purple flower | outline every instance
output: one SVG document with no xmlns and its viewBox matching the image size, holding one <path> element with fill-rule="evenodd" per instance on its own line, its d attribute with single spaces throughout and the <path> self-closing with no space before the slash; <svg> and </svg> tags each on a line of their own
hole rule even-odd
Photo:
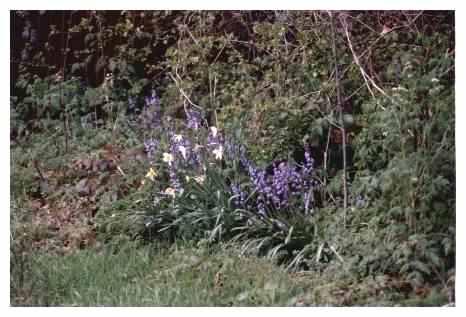
<svg viewBox="0 0 466 317">
<path fill-rule="evenodd" d="M 239 159 L 244 168 L 245 167 L 248 171 L 250 163 L 246 156 L 246 151 L 243 145 L 237 144 L 229 139 L 225 139 L 224 144 L 225 154 L 225 158 L 229 161 L 234 161 Z"/>
<path fill-rule="evenodd" d="M 160 100 L 155 91 L 156 90 L 152 90 L 151 96 L 145 98 L 145 106 L 143 112 L 143 119 L 145 126 L 149 129 L 153 129 L 160 126 L 161 120 L 161 115 Z"/>
<path fill-rule="evenodd" d="M 276 210 L 287 210 L 296 199 L 302 198 L 304 206 L 305 213 L 312 208 L 312 189 L 313 183 L 311 179 L 314 162 L 308 150 L 305 151 L 305 161 L 302 167 L 286 162 L 274 162 L 273 169 L 268 176 L 266 171 L 255 168 L 253 164 L 244 156 L 241 160 L 243 165 L 247 165 L 250 178 L 253 188 L 258 194 L 258 209 L 263 210 L 267 206 L 272 207 Z"/>
<path fill-rule="evenodd" d="M 269 195 L 271 191 L 271 189 L 268 185 L 266 179 L 266 174 L 265 170 L 259 169 L 256 168 L 251 165 L 249 167 L 249 171 L 250 177 L 256 191 L 257 190 L 259 193 Z"/>
<path fill-rule="evenodd" d="M 287 207 L 288 203 L 290 192 L 289 184 L 291 180 L 292 172 L 289 167 L 285 162 L 281 162 L 278 166 L 275 166 L 273 171 L 274 173 L 272 179 L 272 184 L 273 194 L 271 197 L 274 204 L 276 208 L 280 209 L 282 207 Z"/>
<path fill-rule="evenodd" d="M 150 161 L 153 162 L 154 156 L 155 158 L 155 153 L 159 144 L 159 141 L 151 138 L 151 139 L 144 141 L 145 150 L 147 154 Z"/>
<path fill-rule="evenodd" d="M 265 207 L 265 205 L 262 198 L 260 197 L 259 197 L 257 206 L 258 214 L 262 217 L 267 217 L 267 213 Z"/>
<path fill-rule="evenodd" d="M 232 192 L 235 197 L 234 202 L 237 207 L 245 207 L 246 195 L 246 193 L 245 192 L 241 190 L 240 185 L 235 183 L 232 183 L 230 187 Z"/>
<path fill-rule="evenodd" d="M 293 196 L 297 196 L 302 195 L 303 183 L 303 179 L 302 175 L 298 171 L 297 167 L 287 162 L 280 162 L 279 165 L 275 164 L 273 171 L 272 182 L 272 194 L 271 199 L 274 204 L 275 208 L 280 209 L 288 207 Z"/>
<path fill-rule="evenodd" d="M 358 208 L 363 208 L 365 206 L 366 202 L 366 201 L 363 196 L 359 195 L 355 198 L 355 206 Z"/>
<path fill-rule="evenodd" d="M 170 150 L 174 157 L 178 157 L 180 162 L 185 166 L 188 167 L 198 166 L 200 163 L 200 157 L 198 151 L 194 150 L 190 140 L 184 137 L 180 134 L 173 134 L 172 132 L 170 139 Z"/>
<path fill-rule="evenodd" d="M 160 100 L 155 90 L 153 90 L 152 89 L 151 94 L 149 97 L 145 97 L 145 99 L 146 107 L 150 107 L 154 106 L 156 107 L 160 106 Z"/>
<path fill-rule="evenodd" d="M 132 111 L 135 109 L 136 105 L 136 103 L 135 98 L 134 98 L 130 96 L 129 98 L 128 96 L 128 108 L 131 112 Z"/>
<path fill-rule="evenodd" d="M 187 127 L 190 129 L 198 130 L 201 126 L 202 116 L 201 112 L 193 109 L 185 109 L 185 111 L 187 118 Z"/>
<path fill-rule="evenodd" d="M 178 192 L 182 192 L 183 190 L 180 182 L 177 176 L 176 169 L 177 171 L 177 168 L 175 164 L 171 164 L 170 166 L 169 164 L 169 176 L 171 187 L 175 189 Z"/>
<path fill-rule="evenodd" d="M 314 160 L 311 155 L 309 146 L 307 145 L 305 145 L 305 150 L 304 154 L 305 156 L 304 169 L 308 172 L 312 171 L 314 166 Z"/>
<path fill-rule="evenodd" d="M 246 168 L 249 168 L 250 164 L 251 166 L 251 161 L 247 158 L 246 151 L 243 146 L 242 148 L 241 146 L 240 151 L 240 161 L 242 165 Z"/>
</svg>

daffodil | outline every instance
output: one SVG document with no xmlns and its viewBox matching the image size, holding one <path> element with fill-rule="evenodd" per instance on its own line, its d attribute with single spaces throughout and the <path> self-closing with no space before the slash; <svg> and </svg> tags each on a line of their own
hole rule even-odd
<svg viewBox="0 0 466 317">
<path fill-rule="evenodd" d="M 190 177 L 189 176 L 185 176 L 186 183 L 187 182 L 191 181 L 190 180 Z"/>
<path fill-rule="evenodd" d="M 223 147 L 221 144 L 219 147 L 213 150 L 213 154 L 215 155 L 215 159 L 220 160 L 222 159 L 223 155 Z"/>
<path fill-rule="evenodd" d="M 157 175 L 156 171 L 151 167 L 146 175 L 146 178 L 148 178 L 152 181 L 154 181 L 154 180 Z"/>
<path fill-rule="evenodd" d="M 174 189 L 170 187 L 169 187 L 165 189 L 164 194 L 172 197 L 173 199 L 175 196 L 175 189 Z"/>
<path fill-rule="evenodd" d="M 163 153 L 163 161 L 167 163 L 168 163 L 169 166 L 171 166 L 171 162 L 172 163 L 174 159 L 172 154 L 168 153 Z"/>
<path fill-rule="evenodd" d="M 184 146 L 180 145 L 178 148 L 178 149 L 181 153 L 184 159 L 186 160 L 187 156 L 186 152 L 187 152 L 186 148 Z"/>
<path fill-rule="evenodd" d="M 213 137 L 216 137 L 218 130 L 215 126 L 211 126 L 213 127 L 210 127 L 211 132 Z"/>
<path fill-rule="evenodd" d="M 175 141 L 180 142 L 182 139 L 183 138 L 181 134 L 175 134 L 174 137 Z"/>
<path fill-rule="evenodd" d="M 198 183 L 202 185 L 204 183 L 205 179 L 205 175 L 201 175 L 194 177 L 194 180 Z"/>
</svg>

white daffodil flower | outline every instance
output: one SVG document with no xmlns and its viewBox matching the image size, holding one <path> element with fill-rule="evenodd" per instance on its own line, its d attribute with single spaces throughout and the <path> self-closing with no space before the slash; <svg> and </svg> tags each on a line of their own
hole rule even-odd
<svg viewBox="0 0 466 317">
<path fill-rule="evenodd" d="M 214 136 L 215 138 L 218 132 L 218 129 L 214 126 L 213 126 L 211 127 L 210 128 L 213 138 Z"/>
<path fill-rule="evenodd" d="M 220 160 L 222 159 L 223 155 L 223 147 L 221 144 L 219 147 L 213 150 L 213 154 L 215 155 L 215 159 Z"/>
<path fill-rule="evenodd" d="M 187 157 L 186 151 L 187 151 L 185 147 L 183 146 L 179 146 L 178 149 L 181 153 L 184 159 L 185 159 L 186 161 Z"/>
<path fill-rule="evenodd" d="M 205 179 L 205 175 L 201 175 L 194 177 L 194 180 L 198 183 L 202 185 L 204 183 Z"/>
<path fill-rule="evenodd" d="M 174 189 L 170 187 L 169 187 L 165 189 L 164 194 L 173 197 L 171 198 L 175 198 L 175 189 Z"/>
<path fill-rule="evenodd" d="M 180 134 L 177 135 L 176 133 L 174 136 L 175 141 L 180 142 L 182 140 L 183 136 Z"/>
<path fill-rule="evenodd" d="M 163 161 L 167 163 L 170 167 L 174 159 L 172 154 L 168 153 L 163 153 Z"/>
</svg>

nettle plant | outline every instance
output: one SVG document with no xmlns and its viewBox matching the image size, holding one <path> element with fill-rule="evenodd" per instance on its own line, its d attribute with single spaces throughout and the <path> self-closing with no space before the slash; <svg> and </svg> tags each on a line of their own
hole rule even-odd
<svg viewBox="0 0 466 317">
<path fill-rule="evenodd" d="M 241 132 L 230 133 L 208 124 L 202 109 L 188 103 L 184 105 L 185 120 L 177 119 L 164 114 L 159 97 L 154 90 L 151 95 L 145 98 L 145 104 L 140 116 L 140 123 L 147 132 L 144 143 L 149 162 L 146 181 L 151 183 L 153 187 L 150 207 L 142 214 L 138 213 L 136 217 L 139 224 L 139 232 L 145 239 L 178 239 L 196 241 L 218 242 L 234 238 L 247 241 L 253 238 L 255 242 L 265 239 L 262 244 L 250 243 L 260 252 L 273 250 L 274 256 L 281 249 L 300 250 L 306 243 L 296 243 L 292 238 L 294 233 L 297 240 L 312 236 L 306 234 L 296 235 L 301 230 L 309 231 L 309 220 L 314 208 L 313 191 L 316 185 L 313 179 L 314 163 L 308 145 L 304 147 L 304 161 L 301 165 L 293 161 L 282 160 L 274 162 L 265 167 L 257 165 L 248 155 L 247 147 L 241 143 Z"/>
<path fill-rule="evenodd" d="M 362 222 L 364 218 L 369 220 L 369 224 L 378 228 L 377 240 L 370 237 L 371 241 L 376 241 L 371 255 L 364 260 L 370 269 L 404 274 L 412 281 L 420 284 L 427 280 L 444 277 L 446 271 L 454 267 L 455 249 L 454 237 L 455 233 L 455 193 L 456 189 L 455 170 L 454 91 L 450 88 L 453 80 L 447 76 L 454 63 L 454 57 L 446 53 L 448 46 L 447 38 L 438 36 L 439 47 L 431 53 L 429 63 L 420 63 L 426 51 L 430 50 L 429 46 L 412 46 L 393 58 L 395 64 L 398 57 L 401 62 L 400 71 L 402 76 L 398 84 L 387 93 L 387 97 L 381 103 L 369 102 L 363 104 L 362 115 L 370 124 L 370 128 L 364 128 L 356 139 L 356 166 L 358 170 L 352 187 L 355 194 L 366 197 L 367 203 L 358 213 L 354 213 L 353 223 Z M 420 37 L 417 41 L 421 44 L 427 39 Z"/>
</svg>

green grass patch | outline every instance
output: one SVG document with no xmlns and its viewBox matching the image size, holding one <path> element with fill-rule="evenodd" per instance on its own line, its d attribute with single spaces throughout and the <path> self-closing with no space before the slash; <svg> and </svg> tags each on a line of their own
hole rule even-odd
<svg viewBox="0 0 466 317">
<path fill-rule="evenodd" d="M 13 289 L 11 305 L 54 306 L 228 306 L 232 305 L 263 306 L 282 306 L 290 304 L 291 299 L 303 290 L 295 284 L 286 272 L 266 260 L 253 257 L 240 257 L 234 254 L 229 255 L 225 252 L 220 252 L 210 255 L 201 249 L 180 249 L 174 248 L 158 251 L 151 247 L 140 247 L 130 244 L 116 252 L 110 248 L 101 251 L 91 250 L 78 251 L 70 255 L 62 256 L 39 253 L 34 254 L 33 265 L 28 266 L 30 271 L 24 273 L 29 292 Z"/>
<path fill-rule="evenodd" d="M 29 257 L 29 265 L 23 265 L 22 285 L 17 284 L 20 279 L 18 269 L 14 271 L 11 298 L 11 306 L 342 306 L 350 305 L 387 306 L 399 305 L 416 306 L 437 306 L 446 302 L 446 297 L 434 289 L 426 296 L 405 295 L 382 277 L 358 281 L 350 277 L 335 279 L 330 269 L 320 274 L 316 272 L 287 273 L 283 268 L 277 266 L 266 258 L 242 255 L 233 247 L 227 247 L 213 252 L 204 248 L 182 248 L 156 249 L 152 246 L 142 246 L 132 243 L 128 243 L 118 249 L 109 247 L 100 250 L 92 249 L 77 251 L 73 254 L 62 256 L 36 252 Z"/>
</svg>

